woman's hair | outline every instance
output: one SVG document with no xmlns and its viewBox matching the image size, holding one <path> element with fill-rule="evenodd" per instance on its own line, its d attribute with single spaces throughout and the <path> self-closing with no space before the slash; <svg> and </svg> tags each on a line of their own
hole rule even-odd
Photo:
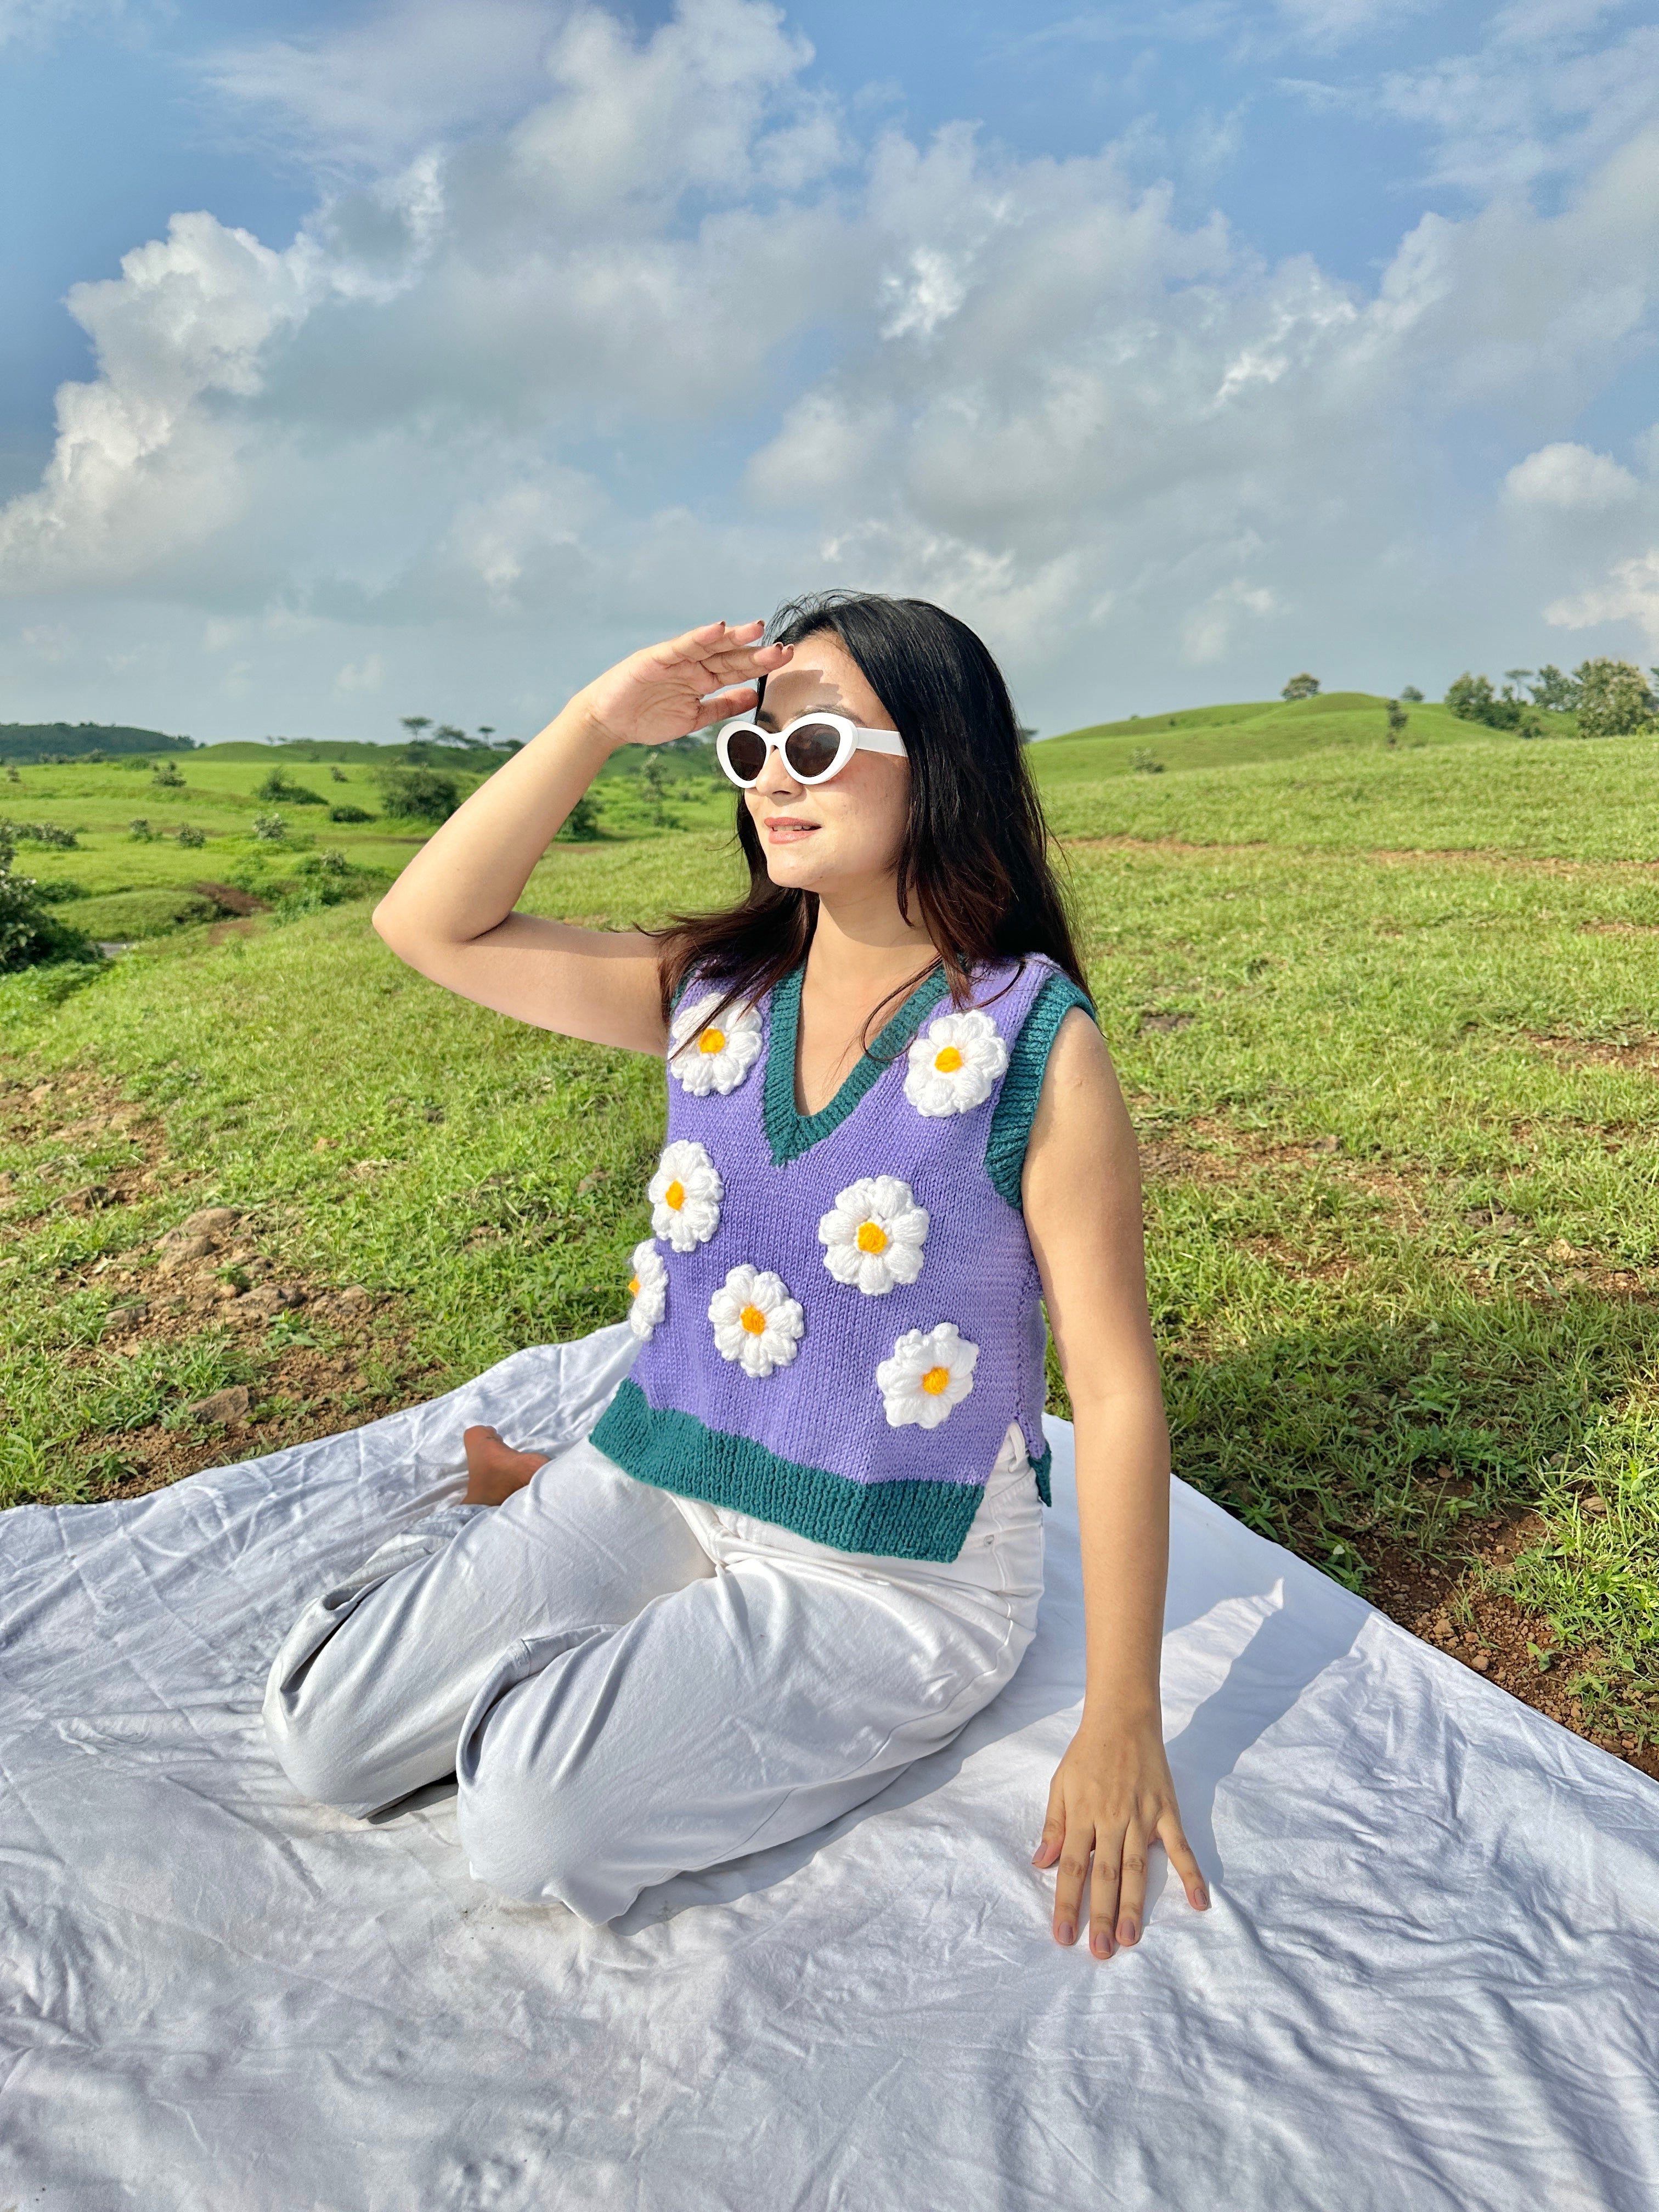
<svg viewBox="0 0 1659 2212">
<path fill-rule="evenodd" d="M 909 756 L 909 810 L 897 866 L 898 908 L 908 921 L 913 911 L 938 948 L 954 1004 L 965 1000 L 972 969 L 992 958 L 1042 953 L 1082 988 L 1085 983 L 1066 905 L 1051 865 L 1047 830 L 1006 682 L 986 646 L 967 625 L 927 600 L 830 590 L 788 601 L 767 625 L 768 641 L 796 645 L 813 635 L 835 635 L 892 717 Z M 745 898 L 724 912 L 677 918 L 657 935 L 665 1014 L 694 969 L 720 989 L 723 1005 L 757 1000 L 805 958 L 817 921 L 817 895 L 773 883 L 750 811 L 739 793 L 736 831 L 751 878 Z M 883 1005 L 909 993 L 905 982 Z"/>
</svg>

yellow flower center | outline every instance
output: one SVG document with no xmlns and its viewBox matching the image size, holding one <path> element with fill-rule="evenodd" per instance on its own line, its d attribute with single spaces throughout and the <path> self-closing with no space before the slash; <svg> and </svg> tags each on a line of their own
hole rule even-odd
<svg viewBox="0 0 1659 2212">
<path fill-rule="evenodd" d="M 744 1329 L 751 1334 L 758 1336 L 763 1334 L 767 1326 L 767 1316 L 763 1311 L 752 1304 L 744 1305 L 739 1316 L 740 1323 Z"/>
<path fill-rule="evenodd" d="M 629 1296 L 636 1298 L 640 1294 L 641 1286 L 638 1273 L 630 1277 L 628 1286 Z"/>
<path fill-rule="evenodd" d="M 856 1243 L 860 1249 L 866 1254 L 878 1255 L 885 1249 L 890 1241 L 887 1234 L 875 1219 L 868 1219 L 860 1224 L 856 1232 Z"/>
<path fill-rule="evenodd" d="M 686 1194 L 683 1184 L 678 1178 L 671 1182 L 664 1194 L 665 1202 L 672 1210 L 679 1211 L 684 1204 Z"/>
<path fill-rule="evenodd" d="M 936 1056 L 934 1065 L 937 1070 L 947 1073 L 955 1073 L 963 1066 L 963 1057 L 960 1050 L 953 1045 L 945 1045 Z"/>
<path fill-rule="evenodd" d="M 921 1389 L 930 1395 L 939 1395 L 946 1389 L 951 1380 L 951 1371 L 945 1365 L 936 1365 L 927 1370 L 921 1378 Z"/>
<path fill-rule="evenodd" d="M 712 1056 L 724 1050 L 726 1043 L 726 1034 L 718 1028 L 709 1027 L 702 1032 L 698 1041 L 698 1049 L 702 1054 Z"/>
</svg>

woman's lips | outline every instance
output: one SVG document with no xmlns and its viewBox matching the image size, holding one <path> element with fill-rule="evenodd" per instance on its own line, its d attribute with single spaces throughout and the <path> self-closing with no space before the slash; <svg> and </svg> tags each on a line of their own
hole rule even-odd
<svg viewBox="0 0 1659 2212">
<path fill-rule="evenodd" d="M 815 833 L 819 825 L 795 817 L 767 817 L 765 826 L 769 842 L 774 844 L 784 844 L 799 842 Z"/>
</svg>

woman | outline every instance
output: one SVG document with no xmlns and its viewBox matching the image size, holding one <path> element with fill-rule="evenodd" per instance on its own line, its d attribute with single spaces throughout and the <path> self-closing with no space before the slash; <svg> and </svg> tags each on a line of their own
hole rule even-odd
<svg viewBox="0 0 1659 2212">
<path fill-rule="evenodd" d="M 1151 1844 L 1163 1843 L 1195 1908 L 1208 1899 L 1181 1825 L 1162 1739 L 1158 1680 L 1168 1529 L 1169 1448 L 1146 1304 L 1136 1145 L 1085 994 L 1006 687 L 979 639 L 926 602 L 830 593 L 788 607 L 775 626 L 711 624 L 629 657 L 591 684 L 432 837 L 376 910 L 375 927 L 399 957 L 443 986 L 527 1023 L 669 1060 L 669 1139 L 649 1188 L 653 1234 L 634 1252 L 629 1322 L 638 1355 L 587 1440 L 548 1460 L 468 1431 L 469 1490 L 307 1611 L 272 1667 L 266 1723 L 290 1778 L 308 1796 L 365 1814 L 454 1771 L 461 1839 L 478 1879 L 609 1921 L 647 1885 L 799 1836 L 872 1796 L 908 1763 L 948 1741 L 1012 1676 L 1036 1626 L 1048 1459 L 1042 1432 L 1044 1300 L 1074 1409 L 1089 1649 L 1082 1722 L 1054 1777 L 1035 1865 L 1056 1869 L 1054 1936 L 1076 1942 L 1086 1884 L 1094 1955 L 1139 1939 Z M 752 882 L 738 907 L 653 934 L 599 933 L 513 911 L 531 872 L 605 759 L 623 744 L 656 744 L 715 723 Z"/>
</svg>

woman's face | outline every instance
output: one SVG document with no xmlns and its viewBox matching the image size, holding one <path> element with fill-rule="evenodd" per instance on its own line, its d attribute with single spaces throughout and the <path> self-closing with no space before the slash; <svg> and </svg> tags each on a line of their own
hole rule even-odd
<svg viewBox="0 0 1659 2212">
<path fill-rule="evenodd" d="M 907 760 L 860 750 L 839 775 L 823 785 L 804 786 L 794 780 L 780 750 L 769 749 L 763 775 L 744 795 L 774 883 L 829 896 L 865 890 L 896 873 L 908 811 L 910 770 Z M 768 680 L 759 723 L 775 731 L 810 711 L 834 711 L 864 728 L 892 729 L 893 719 L 833 633 L 811 635 L 794 647 L 793 660 Z"/>
</svg>

